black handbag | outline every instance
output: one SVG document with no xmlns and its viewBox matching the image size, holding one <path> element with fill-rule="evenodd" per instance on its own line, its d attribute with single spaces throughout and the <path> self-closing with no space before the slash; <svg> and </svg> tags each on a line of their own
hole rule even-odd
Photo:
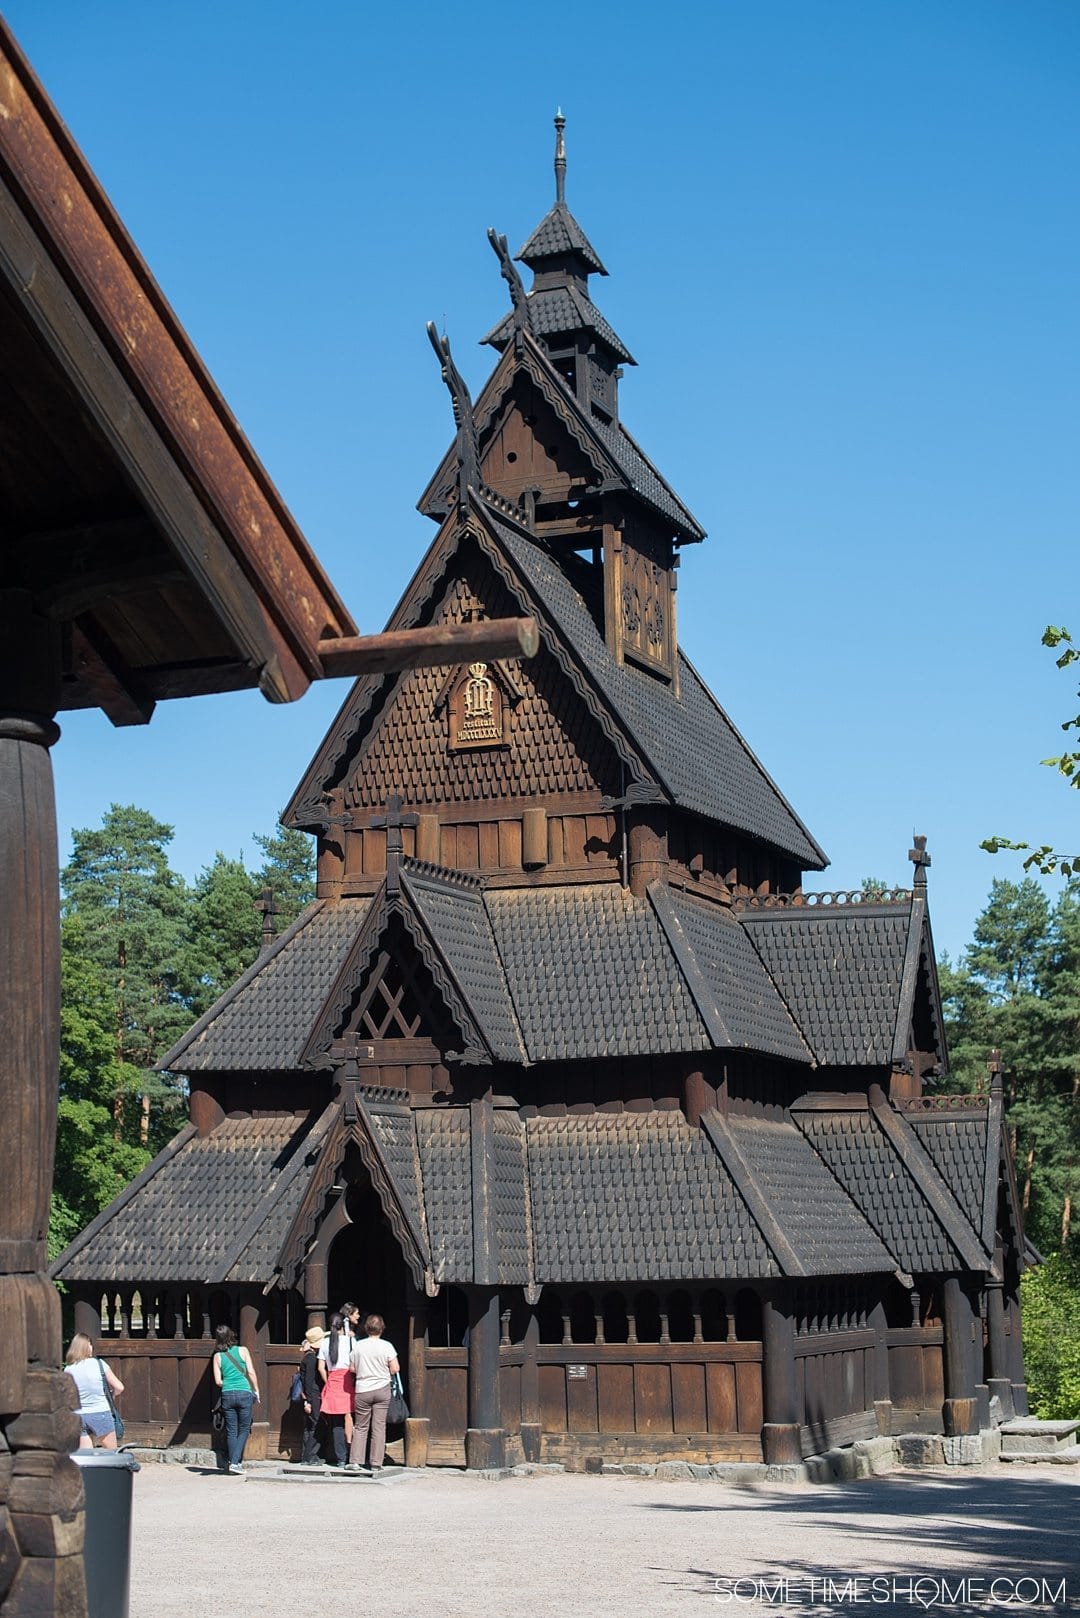
<svg viewBox="0 0 1080 1618">
<path fill-rule="evenodd" d="M 388 1425 L 402 1425 L 409 1417 L 409 1409 L 403 1394 L 403 1388 L 400 1374 L 394 1373 L 391 1379 L 391 1396 L 387 1413 L 387 1419 Z"/>
<path fill-rule="evenodd" d="M 113 1419 L 115 1435 L 118 1444 L 123 1438 L 125 1430 L 123 1421 L 116 1404 L 114 1395 L 105 1375 L 101 1360 L 99 1358 L 97 1362 L 104 1395 Z"/>
<path fill-rule="evenodd" d="M 219 1433 L 224 1432 L 226 1427 L 226 1420 L 222 1401 L 220 1393 L 211 1408 L 211 1419 L 213 1431 Z"/>
</svg>

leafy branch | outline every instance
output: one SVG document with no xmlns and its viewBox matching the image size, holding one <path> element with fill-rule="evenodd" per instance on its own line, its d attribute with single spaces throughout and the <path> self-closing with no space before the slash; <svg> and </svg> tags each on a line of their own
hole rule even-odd
<svg viewBox="0 0 1080 1618">
<path fill-rule="evenodd" d="M 1061 854 L 1046 844 L 1034 846 L 1026 842 L 995 836 L 981 842 L 980 847 L 991 855 L 1005 850 L 1026 853 L 1022 868 L 1026 872 L 1035 869 L 1046 876 L 1059 871 L 1065 877 L 1080 876 L 1080 854 Z M 1056 659 L 1056 667 L 1062 669 L 1080 661 L 1080 648 L 1074 644 L 1067 628 L 1050 625 L 1046 628 L 1041 639 L 1043 645 L 1051 649 L 1064 648 Z M 1080 751 L 1068 751 L 1040 761 L 1043 765 L 1057 770 L 1071 787 L 1080 789 Z M 1080 731 L 1080 714 L 1060 724 L 1063 731 Z"/>
</svg>

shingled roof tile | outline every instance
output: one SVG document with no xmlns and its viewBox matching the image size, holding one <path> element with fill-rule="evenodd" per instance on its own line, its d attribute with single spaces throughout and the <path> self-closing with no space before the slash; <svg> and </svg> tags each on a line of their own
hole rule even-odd
<svg viewBox="0 0 1080 1618">
<path fill-rule="evenodd" d="M 581 227 L 563 201 L 557 201 L 514 257 L 532 267 L 546 259 L 571 253 L 579 254 L 592 271 L 604 275 L 608 273 Z"/>
<path fill-rule="evenodd" d="M 367 900 L 355 899 L 334 903 L 317 900 L 188 1032 L 158 1065 L 181 1072 L 232 1071 L 262 1072 L 296 1068 L 316 1013 L 325 999 L 367 911 Z"/>
<path fill-rule="evenodd" d="M 911 1274 L 961 1269 L 966 1266 L 909 1171 L 869 1110 L 823 1110 L 792 1108 L 792 1118 L 837 1179 L 850 1194 L 902 1269 Z"/>
<path fill-rule="evenodd" d="M 738 910 L 741 922 L 819 1063 L 827 1066 L 886 1064 L 891 1060 L 911 925 L 911 903 L 907 902 L 876 906 L 812 906 Z"/>
<path fill-rule="evenodd" d="M 559 1284 L 602 1281 L 735 1280 L 779 1275 L 778 1267 L 719 1158 L 701 1133 L 676 1112 L 579 1114 L 562 1118 L 539 1116 L 526 1119 L 537 1283 Z"/>
<path fill-rule="evenodd" d="M 592 884 L 543 889 L 488 890 L 485 901 L 531 1062 L 644 1054 L 660 1051 L 701 1051 L 710 1047 L 709 1037 L 650 903 L 613 884 Z"/>
<path fill-rule="evenodd" d="M 495 1058 L 519 1063 L 524 1057 L 524 1049 L 508 985 L 480 887 L 454 879 L 453 874 L 407 861 L 402 866 L 402 882 L 465 999 L 479 1029 Z"/>
<path fill-rule="evenodd" d="M 699 1008 L 716 1046 L 751 1049 L 805 1064 L 811 1054 L 758 955 L 729 908 L 662 886 L 650 894 L 663 923 L 669 914 L 674 924 L 673 948 L 681 931 L 692 956 L 688 963 L 680 961 L 696 999 L 700 990 Z"/>
<path fill-rule="evenodd" d="M 533 290 L 526 295 L 531 328 L 535 336 L 543 338 L 576 332 L 583 329 L 591 331 L 624 363 L 635 364 L 633 357 L 602 314 L 585 294 L 570 285 Z M 510 340 L 513 330 L 513 313 L 502 318 L 480 341 L 499 348 Z"/>
<path fill-rule="evenodd" d="M 790 1120 L 730 1116 L 726 1122 L 740 1152 L 807 1275 L 836 1275 L 894 1271 L 895 1263 L 853 1198 L 845 1191 L 806 1138 Z"/>
<path fill-rule="evenodd" d="M 226 1118 L 208 1137 L 194 1136 L 136 1191 L 135 1195 L 64 1263 L 62 1258 L 55 1272 L 63 1281 L 162 1282 L 209 1282 L 227 1279 L 221 1271 L 246 1217 L 280 1180 L 310 1131 L 310 1120 L 287 1116 Z M 306 1172 L 291 1178 L 288 1197 L 269 1210 L 266 1227 L 255 1234 L 226 1277 L 231 1280 L 264 1280 L 307 1181 Z"/>
</svg>

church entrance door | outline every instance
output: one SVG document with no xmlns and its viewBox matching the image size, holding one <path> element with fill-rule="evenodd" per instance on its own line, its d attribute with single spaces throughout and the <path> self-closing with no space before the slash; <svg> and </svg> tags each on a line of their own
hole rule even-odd
<svg viewBox="0 0 1080 1618">
<path fill-rule="evenodd" d="M 333 1314 L 345 1300 L 355 1302 L 361 1310 L 361 1319 L 369 1313 L 379 1313 L 385 1320 L 384 1336 L 397 1348 L 404 1378 L 407 1382 L 408 1324 L 406 1297 L 408 1271 L 397 1243 L 371 1183 L 350 1184 L 345 1203 L 351 1222 L 334 1239 L 328 1258 L 328 1308 Z"/>
</svg>

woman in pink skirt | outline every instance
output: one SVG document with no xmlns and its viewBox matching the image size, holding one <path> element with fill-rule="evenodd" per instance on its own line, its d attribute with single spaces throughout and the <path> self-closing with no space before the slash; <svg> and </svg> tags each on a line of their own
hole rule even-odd
<svg viewBox="0 0 1080 1618">
<path fill-rule="evenodd" d="M 349 1364 L 351 1343 L 347 1331 L 347 1326 L 340 1312 L 331 1316 L 329 1331 L 319 1346 L 319 1373 L 323 1383 L 321 1413 L 330 1434 L 332 1459 L 329 1464 L 339 1468 L 344 1467 L 352 1437 L 355 1378 Z"/>
</svg>

